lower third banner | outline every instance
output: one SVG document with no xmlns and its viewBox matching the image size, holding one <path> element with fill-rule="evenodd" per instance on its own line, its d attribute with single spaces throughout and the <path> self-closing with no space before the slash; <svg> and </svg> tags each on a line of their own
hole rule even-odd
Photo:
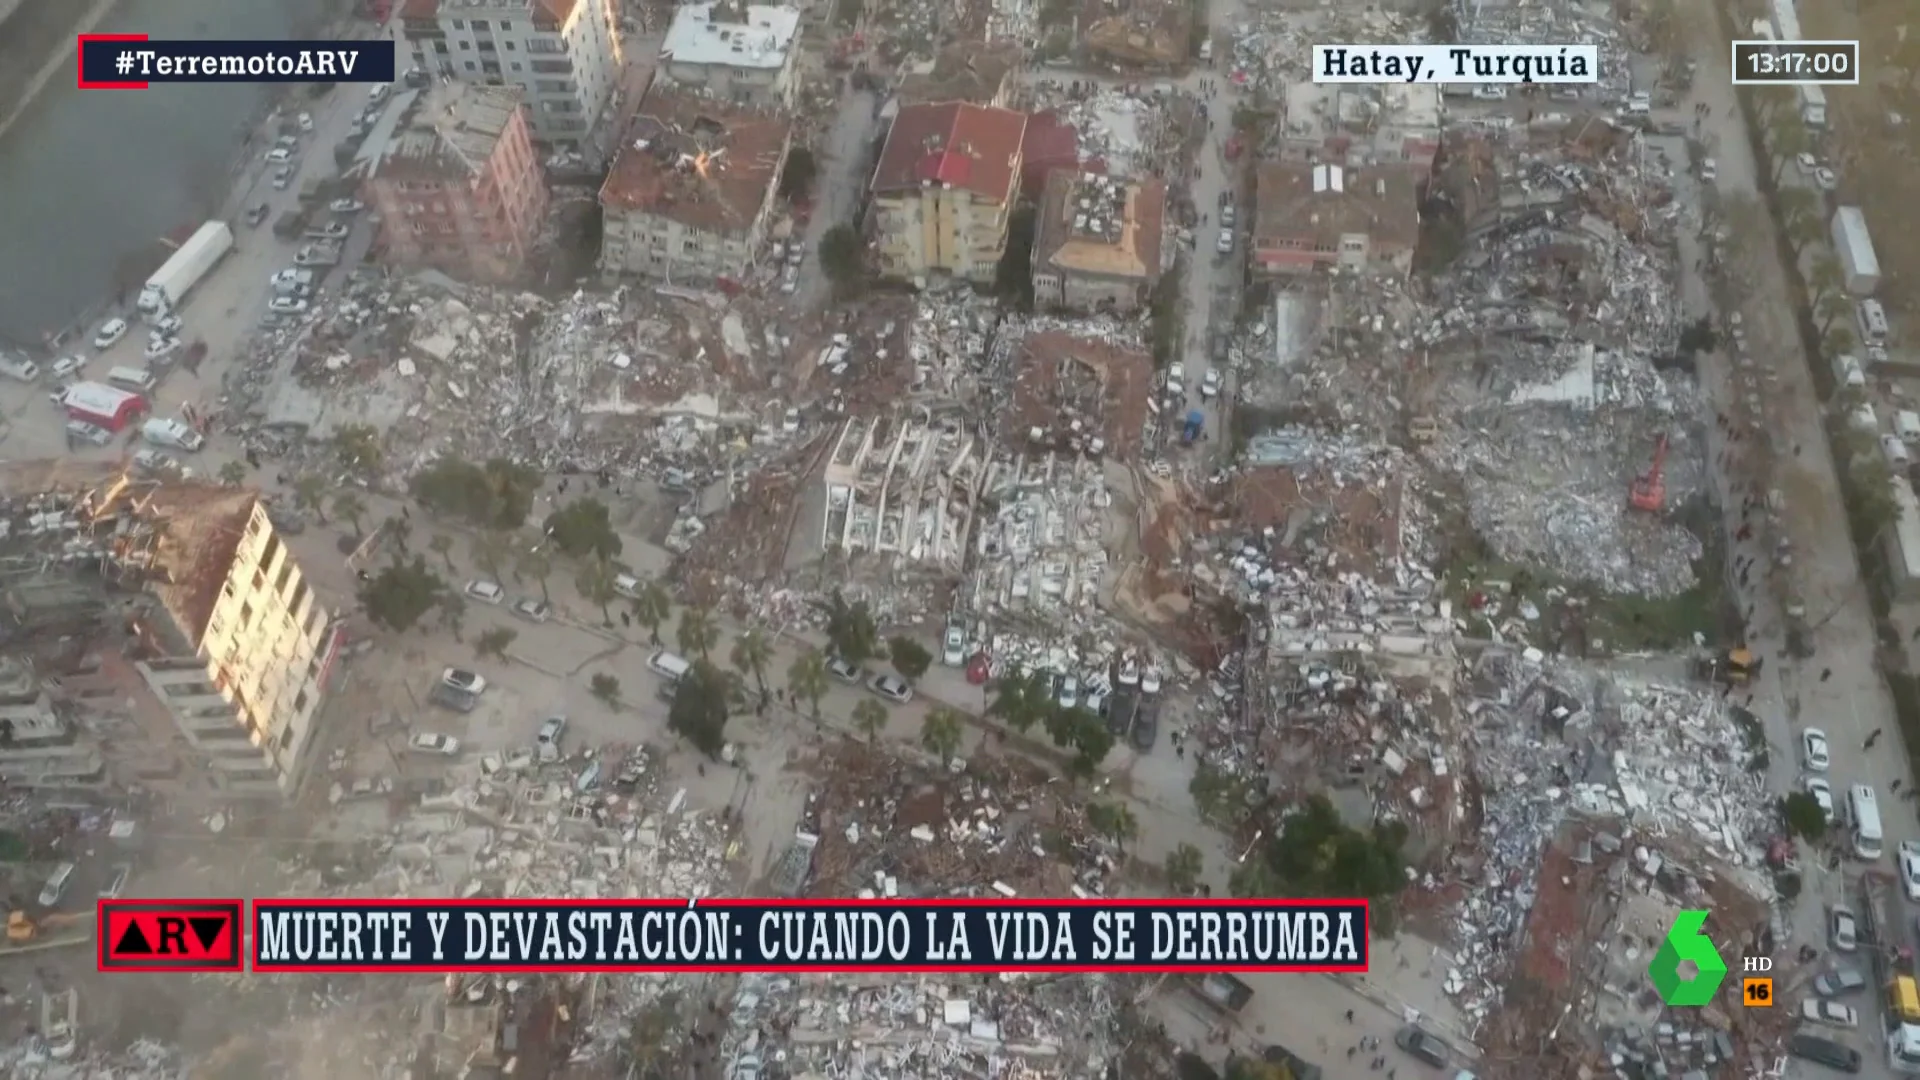
<svg viewBox="0 0 1920 1080">
<path fill-rule="evenodd" d="M 580 901 L 273 900 L 253 903 L 253 970 L 260 972 L 373 971 L 724 971 L 992 971 L 1075 972 L 1366 971 L 1368 964 L 1368 910 L 1364 901 L 1022 901 L 995 899 L 791 902 L 753 899 Z"/>
</svg>

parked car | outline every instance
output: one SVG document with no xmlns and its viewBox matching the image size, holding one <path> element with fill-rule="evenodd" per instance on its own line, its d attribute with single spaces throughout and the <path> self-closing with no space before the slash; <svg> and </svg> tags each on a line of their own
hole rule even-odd
<svg viewBox="0 0 1920 1080">
<path fill-rule="evenodd" d="M 898 676 L 882 674 L 873 677 L 867 685 L 872 692 L 897 704 L 905 704 L 913 699 L 913 688 Z"/>
<path fill-rule="evenodd" d="M 851 685 L 859 685 L 863 680 L 863 671 L 849 662 L 837 656 L 828 657 L 825 665 L 827 673 L 832 677 L 844 683 Z"/>
<path fill-rule="evenodd" d="M 550 605 L 544 602 L 530 598 L 524 598 L 515 602 L 511 609 L 514 615 L 535 623 L 543 623 L 549 620 L 551 615 Z"/>
<path fill-rule="evenodd" d="M 98 446 L 104 446 L 111 442 L 113 433 L 102 427 L 81 421 L 69 421 L 65 426 L 65 432 L 69 445 L 76 443 Z"/>
<path fill-rule="evenodd" d="M 143 449 L 134 454 L 132 461 L 136 469 L 143 473 L 151 475 L 171 475 L 180 472 L 180 466 L 177 460 L 167 453 L 152 449 Z"/>
<path fill-rule="evenodd" d="M 1857 917 L 1850 907 L 1843 904 L 1836 904 L 1831 907 L 1829 914 L 1829 942 L 1836 951 L 1850 953 L 1857 950 L 1859 942 L 1859 929 Z"/>
<path fill-rule="evenodd" d="M 502 586 L 496 582 L 485 579 L 475 579 L 467 582 L 462 590 L 466 596 L 474 600 L 491 605 L 498 605 L 503 601 L 506 595 Z"/>
<path fill-rule="evenodd" d="M 266 153 L 265 159 L 269 164 L 283 165 L 291 163 L 294 157 L 294 152 L 289 146 L 277 145 Z"/>
<path fill-rule="evenodd" d="M 1062 709 L 1073 709 L 1078 707 L 1080 702 L 1080 687 L 1079 680 L 1071 674 L 1059 676 L 1056 685 L 1056 700 Z"/>
<path fill-rule="evenodd" d="M 73 356 L 63 356 L 55 359 L 50 368 L 51 375 L 57 380 L 66 379 L 79 373 L 85 367 L 85 361 L 81 358 Z"/>
<path fill-rule="evenodd" d="M 184 325 L 184 319 L 176 313 L 169 312 L 156 320 L 152 321 L 150 325 L 153 334 L 176 338 Z"/>
<path fill-rule="evenodd" d="M 257 227 L 262 224 L 271 213 L 271 206 L 267 203 L 262 202 L 249 207 L 245 214 L 245 222 L 250 227 Z"/>
<path fill-rule="evenodd" d="M 1832 192 L 1836 190 L 1838 185 L 1837 174 L 1830 168 L 1822 167 L 1814 170 L 1813 177 L 1816 185 L 1822 192 Z"/>
<path fill-rule="evenodd" d="M 1216 251 L 1220 254 L 1230 254 L 1234 249 L 1234 234 L 1231 228 L 1222 228 L 1219 232 L 1216 244 Z"/>
<path fill-rule="evenodd" d="M 294 315 L 301 314 L 307 311 L 309 307 L 309 301 L 297 298 L 276 296 L 269 301 L 269 311 L 277 314 Z"/>
<path fill-rule="evenodd" d="M 1807 770 L 1815 772 L 1826 772 L 1830 765 L 1830 752 L 1828 740 L 1823 730 L 1815 728 L 1807 728 L 1803 733 L 1802 741 L 1803 761 Z"/>
<path fill-rule="evenodd" d="M 1397 1047 L 1420 1062 L 1438 1068 L 1446 1067 L 1451 1059 L 1451 1049 L 1443 1041 L 1416 1026 L 1406 1026 L 1395 1032 L 1394 1040 Z"/>
<path fill-rule="evenodd" d="M 561 755 L 561 743 L 567 724 L 567 717 L 557 714 L 544 720 L 536 735 L 536 754 L 541 763 L 550 763 L 558 760 Z"/>
<path fill-rule="evenodd" d="M 942 663 L 949 667 L 962 667 L 966 661 L 966 632 L 963 626 L 951 621 L 946 628 L 943 640 Z"/>
<path fill-rule="evenodd" d="M 311 133 L 315 127 L 313 118 L 311 114 L 307 112 L 300 112 L 295 119 L 298 126 L 303 133 Z"/>
<path fill-rule="evenodd" d="M 110 878 L 99 894 L 100 899 L 117 899 L 122 895 L 130 879 L 133 869 L 131 863 L 117 863 L 110 868 Z"/>
<path fill-rule="evenodd" d="M 1161 675 L 1158 669 L 1149 667 L 1142 673 L 1139 686 L 1142 693 L 1148 695 L 1158 694 L 1162 688 Z"/>
<path fill-rule="evenodd" d="M 1920 841 L 1901 841 L 1898 849 L 1897 862 L 1905 890 L 1910 900 L 1920 904 Z"/>
<path fill-rule="evenodd" d="M 1789 1052 L 1794 1056 L 1846 1073 L 1858 1073 L 1862 1067 L 1863 1057 L 1857 1049 L 1817 1035 L 1802 1033 L 1793 1035 L 1788 1044 Z"/>
<path fill-rule="evenodd" d="M 1865 977 L 1857 970 L 1851 967 L 1841 966 L 1819 976 L 1814 981 L 1815 992 L 1822 997 L 1840 997 L 1863 990 L 1866 985 Z"/>
<path fill-rule="evenodd" d="M 407 744 L 409 749 L 418 752 L 449 756 L 457 755 L 461 745 L 458 739 L 443 734 L 420 732 L 410 736 Z"/>
<path fill-rule="evenodd" d="M 289 164 L 278 165 L 273 171 L 272 178 L 272 187 L 276 190 L 286 190 L 291 187 L 295 172 L 293 166 Z"/>
<path fill-rule="evenodd" d="M 104 350 L 110 348 L 125 336 L 128 330 L 128 325 L 125 320 L 118 318 L 113 318 L 102 324 L 92 341 L 93 347 L 97 350 Z"/>
<path fill-rule="evenodd" d="M 1836 805 L 1831 787 L 1827 780 L 1818 776 L 1808 776 L 1804 782 L 1805 791 L 1819 806 L 1826 820 L 1831 823 L 1836 819 Z"/>
<path fill-rule="evenodd" d="M 1801 1014 L 1804 1019 L 1814 1022 L 1842 1028 L 1854 1028 L 1858 1026 L 1858 1014 L 1853 1008 L 1838 1002 L 1814 997 L 1810 997 L 1802 1000 Z"/>
<path fill-rule="evenodd" d="M 182 347 L 182 342 L 177 337 L 155 336 L 150 339 L 144 351 L 144 358 L 150 361 L 157 360 L 167 357 Z"/>
<path fill-rule="evenodd" d="M 1144 701 L 1137 704 L 1132 725 L 1130 729 L 1131 742 L 1135 749 L 1142 753 L 1151 752 L 1157 740 L 1159 704 L 1154 701 Z"/>
<path fill-rule="evenodd" d="M 443 681 L 435 684 L 429 695 L 429 700 L 431 704 L 457 712 L 464 713 L 472 712 L 478 705 L 478 694 L 453 687 Z"/>
<path fill-rule="evenodd" d="M 1218 369 L 1210 367 L 1203 377 L 1200 389 L 1203 400 L 1212 400 L 1219 394 L 1222 388 L 1222 378 Z"/>
<path fill-rule="evenodd" d="M 469 670 L 452 667 L 447 667 L 442 673 L 440 682 L 451 688 L 468 694 L 479 695 L 484 693 L 488 685 L 487 679 L 477 673 Z"/>
<path fill-rule="evenodd" d="M 340 214 L 352 214 L 357 213 L 364 209 L 365 204 L 358 200 L 350 198 L 339 198 L 331 201 L 328 205 L 329 212 Z"/>
<path fill-rule="evenodd" d="M 328 222 L 306 230 L 304 235 L 316 239 L 336 240 L 345 238 L 350 232 L 350 226 L 343 222 Z"/>
</svg>

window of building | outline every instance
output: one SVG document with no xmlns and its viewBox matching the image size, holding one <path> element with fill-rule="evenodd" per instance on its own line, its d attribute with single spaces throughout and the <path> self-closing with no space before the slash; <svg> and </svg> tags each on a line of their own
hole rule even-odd
<svg viewBox="0 0 1920 1080">
<path fill-rule="evenodd" d="M 263 550 L 259 565 L 263 568 L 271 568 L 276 557 L 281 552 L 281 543 L 276 535 L 270 535 Z"/>
<path fill-rule="evenodd" d="M 471 42 L 462 40 L 458 44 L 461 51 L 470 51 L 473 47 Z"/>
<path fill-rule="evenodd" d="M 299 614 L 302 604 L 308 599 L 309 591 L 303 576 L 297 584 L 288 606 L 289 612 Z"/>
<path fill-rule="evenodd" d="M 243 632 L 251 623 L 254 615 L 254 610 L 251 603 L 243 603 L 241 609 L 239 618 L 240 628 Z"/>
<path fill-rule="evenodd" d="M 251 584 L 251 591 L 256 592 L 264 589 L 266 580 L 264 569 L 256 566 Z"/>
<path fill-rule="evenodd" d="M 472 23 L 472 29 L 476 31 L 489 31 L 489 24 L 487 20 L 476 19 Z"/>
<path fill-rule="evenodd" d="M 517 62 L 511 62 L 509 65 L 510 70 L 514 72 L 518 72 L 522 71 L 522 65 Z"/>
<path fill-rule="evenodd" d="M 515 42 L 511 40 L 504 41 L 504 47 L 505 51 L 516 51 L 517 46 Z"/>
<path fill-rule="evenodd" d="M 455 19 L 451 21 L 452 30 L 460 30 L 464 29 L 464 21 L 459 19 Z"/>
<path fill-rule="evenodd" d="M 316 604 L 310 610 L 307 621 L 307 633 L 311 635 L 318 632 L 321 627 L 323 612 L 320 606 Z"/>
<path fill-rule="evenodd" d="M 476 70 L 476 63 L 472 61 L 467 61 L 464 65 L 465 71 L 472 72 Z"/>
<path fill-rule="evenodd" d="M 289 558 L 282 561 L 281 569 L 276 577 L 274 588 L 275 593 L 284 595 L 289 580 L 292 576 L 294 569 L 293 559 Z"/>
<path fill-rule="evenodd" d="M 294 732 L 293 726 L 290 723 L 282 732 L 278 740 L 279 747 L 283 750 L 289 748 L 293 740 Z"/>
<path fill-rule="evenodd" d="M 294 704 L 294 709 L 296 713 L 305 712 L 309 699 L 308 693 L 304 689 L 297 694 Z"/>
</svg>

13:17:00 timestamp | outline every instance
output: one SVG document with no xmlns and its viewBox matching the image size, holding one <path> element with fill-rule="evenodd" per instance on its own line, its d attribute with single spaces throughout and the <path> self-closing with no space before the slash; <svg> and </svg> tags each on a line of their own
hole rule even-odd
<svg viewBox="0 0 1920 1080">
<path fill-rule="evenodd" d="M 1763 83 L 1784 84 L 1858 84 L 1860 80 L 1859 61 L 1859 43 L 1855 41 L 1785 41 L 1745 40 L 1732 42 L 1732 81 L 1735 85 Z"/>
</svg>

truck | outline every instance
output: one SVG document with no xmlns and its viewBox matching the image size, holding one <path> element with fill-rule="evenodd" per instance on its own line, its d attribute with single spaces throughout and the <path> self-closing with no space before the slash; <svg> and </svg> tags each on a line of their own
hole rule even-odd
<svg viewBox="0 0 1920 1080">
<path fill-rule="evenodd" d="M 1843 273 L 1843 282 L 1847 291 L 1857 297 L 1869 297 L 1877 290 L 1881 273 L 1869 230 L 1862 209 L 1856 206 L 1842 206 L 1837 209 L 1830 224 L 1833 246 Z"/>
<path fill-rule="evenodd" d="M 1801 120 L 1806 127 L 1817 130 L 1825 128 L 1827 121 L 1827 105 L 1825 95 L 1821 87 L 1814 85 L 1801 85 L 1797 87 L 1800 104 Z"/>
<path fill-rule="evenodd" d="M 122 431 L 148 410 L 146 399 L 140 395 L 100 383 L 88 381 L 77 383 L 67 389 L 61 397 L 61 404 L 71 419 L 95 425 L 110 432 Z"/>
<path fill-rule="evenodd" d="M 157 315 L 178 308 L 187 294 L 235 245 L 231 228 L 223 221 L 213 220 L 202 225 L 147 281 L 138 298 L 137 307 L 145 315 Z"/>
<path fill-rule="evenodd" d="M 196 452 L 204 446 L 204 437 L 192 427 L 178 420 L 161 418 L 152 418 L 143 423 L 141 434 L 144 440 L 154 445 L 192 452 Z"/>
</svg>

